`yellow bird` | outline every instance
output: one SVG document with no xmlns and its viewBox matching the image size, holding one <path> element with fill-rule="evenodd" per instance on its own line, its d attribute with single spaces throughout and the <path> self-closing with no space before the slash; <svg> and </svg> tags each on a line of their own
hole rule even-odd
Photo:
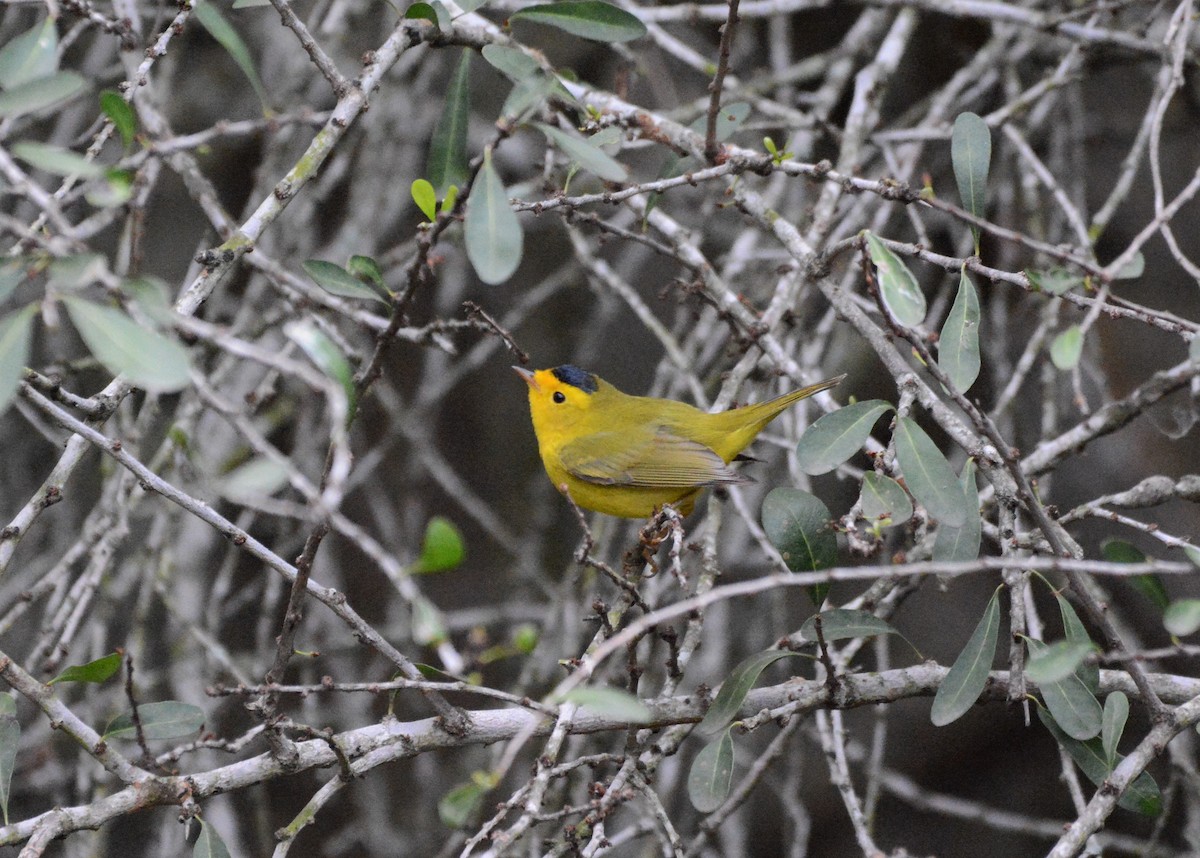
<svg viewBox="0 0 1200 858">
<path fill-rule="evenodd" d="M 750 482 L 729 465 L 777 415 L 793 403 L 834 386 L 846 376 L 841 375 L 767 401 L 719 413 L 707 413 L 683 402 L 625 394 L 599 377 L 570 364 L 554 368 L 535 371 L 512 367 L 527 382 L 531 415 L 542 461 L 552 483 L 581 507 L 615 516 L 644 519 L 665 504 L 673 504 L 683 516 L 690 513 L 701 490 L 706 486 Z"/>
</svg>

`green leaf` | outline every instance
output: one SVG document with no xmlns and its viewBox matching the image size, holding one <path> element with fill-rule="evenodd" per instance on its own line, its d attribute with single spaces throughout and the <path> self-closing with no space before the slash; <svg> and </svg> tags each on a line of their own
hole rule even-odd
<svg viewBox="0 0 1200 858">
<path fill-rule="evenodd" d="M 986 189 L 990 164 L 991 148 L 990 131 L 985 121 L 974 113 L 967 112 L 957 115 L 952 131 L 951 146 L 952 164 L 963 208 L 976 217 L 984 218 L 986 209 Z M 978 256 L 980 243 L 978 227 L 971 226 L 975 244 L 975 252 Z"/>
<path fill-rule="evenodd" d="M 389 293 L 385 284 L 382 268 L 376 260 L 371 257 L 363 255 L 352 255 L 348 261 L 347 269 L 350 274 L 379 293 L 381 297 L 387 299 Z"/>
<path fill-rule="evenodd" d="M 925 297 L 916 279 L 901 258 L 894 253 L 886 244 L 872 233 L 865 232 L 869 253 L 878 273 L 878 281 L 882 299 L 889 312 L 899 324 L 910 327 L 918 326 L 924 321 L 927 310 Z"/>
<path fill-rule="evenodd" d="M 1075 644 L 1088 646 L 1092 649 L 1096 648 L 1089 635 L 1086 628 L 1069 602 L 1060 592 L 1056 594 L 1064 629 L 1065 641 Z M 1099 690 L 1099 665 L 1091 662 L 1082 662 L 1074 672 L 1094 696 Z"/>
<path fill-rule="evenodd" d="M 737 665 L 722 684 L 716 696 L 696 729 L 697 734 L 705 737 L 714 735 L 726 727 L 737 714 L 744 702 L 749 692 L 757 682 L 763 670 L 771 664 L 783 658 L 799 655 L 798 653 L 782 650 L 769 650 L 748 657 Z"/>
<path fill-rule="evenodd" d="M 437 212 L 437 194 L 432 184 L 424 179 L 416 179 L 411 183 L 410 192 L 414 202 L 429 222 L 436 220 Z"/>
<path fill-rule="evenodd" d="M 997 642 L 1000 614 L 998 590 L 993 593 L 977 626 L 937 690 L 931 710 L 931 721 L 936 726 L 944 726 L 955 721 L 968 711 L 978 699 L 986 686 Z"/>
<path fill-rule="evenodd" d="M 309 358 L 324 374 L 341 385 L 346 395 L 349 410 L 352 414 L 356 406 L 356 392 L 352 367 L 347 359 L 334 342 L 310 320 L 306 319 L 302 321 L 290 322 L 284 326 L 284 333 L 301 347 Z"/>
<path fill-rule="evenodd" d="M 935 561 L 972 561 L 978 557 L 982 533 L 982 522 L 979 512 L 979 498 L 974 475 L 975 471 L 974 460 L 969 458 L 966 462 L 960 480 L 960 484 L 964 494 L 967 513 L 965 522 L 959 526 L 954 526 L 943 523 L 939 524 L 932 552 L 932 556 Z"/>
<path fill-rule="evenodd" d="M 98 305 L 82 299 L 68 296 L 63 299 L 72 322 L 91 352 L 102 365 L 115 375 L 122 375 L 132 384 L 153 393 L 167 393 L 180 390 L 190 384 L 190 364 L 187 350 L 178 342 L 150 329 L 143 327 L 119 310 Z"/>
<path fill-rule="evenodd" d="M 887 476 L 868 471 L 864 475 L 860 499 L 863 517 L 869 522 L 876 522 L 884 520 L 891 525 L 901 524 L 911 518 L 913 509 L 910 499 L 899 483 Z"/>
<path fill-rule="evenodd" d="M 1045 709 L 1038 707 L 1039 718 L 1088 779 L 1097 786 L 1101 786 L 1110 773 L 1124 758 L 1117 753 L 1114 765 L 1110 766 L 1100 738 L 1082 742 L 1072 738 L 1064 733 Z M 1150 775 L 1143 771 L 1133 781 L 1118 801 L 1120 807 L 1155 818 L 1162 812 L 1162 798 L 1156 783 Z"/>
<path fill-rule="evenodd" d="M 535 59 L 519 49 L 495 44 L 487 44 L 481 50 L 482 55 L 487 62 L 507 77 L 514 82 L 519 82 L 542 72 L 541 67 Z"/>
<path fill-rule="evenodd" d="M 645 724 L 653 720 L 653 713 L 640 699 L 626 691 L 620 689 L 604 687 L 582 687 L 571 690 L 560 697 L 561 702 L 570 702 L 586 708 L 596 714 L 636 724 Z"/>
<path fill-rule="evenodd" d="M 1200 629 L 1200 599 L 1183 599 L 1172 602 L 1166 609 L 1163 615 L 1163 624 L 1167 631 L 1175 636 L 1180 637 L 1189 635 Z"/>
<path fill-rule="evenodd" d="M 145 738 L 149 740 L 159 740 L 179 738 L 196 732 L 205 724 L 205 713 L 196 706 L 178 701 L 162 701 L 140 705 L 137 710 Z M 103 739 L 137 739 L 137 733 L 131 713 L 123 713 L 112 720 L 104 731 Z"/>
<path fill-rule="evenodd" d="M 543 123 L 535 123 L 546 137 L 582 168 L 607 181 L 614 182 L 623 182 L 628 176 L 626 168 L 587 140 L 574 137 L 558 129 Z"/>
<path fill-rule="evenodd" d="M 443 825 L 451 829 L 458 829 L 464 827 L 472 817 L 490 788 L 485 779 L 473 777 L 471 781 L 458 785 L 442 796 L 438 803 L 438 816 Z"/>
<path fill-rule="evenodd" d="M 418 2 L 411 5 L 402 16 L 407 19 L 423 19 L 431 21 L 440 32 L 449 32 L 452 28 L 452 20 L 445 6 L 436 0 L 429 2 Z"/>
<path fill-rule="evenodd" d="M 60 72 L 50 76 L 35 79 L 14 87 L 0 94 L 0 117 L 13 118 L 49 107 L 59 105 L 85 89 L 88 82 L 81 76 L 73 72 Z"/>
<path fill-rule="evenodd" d="M 0 88 L 10 90 L 23 84 L 53 75 L 58 69 L 58 42 L 55 18 L 48 16 L 44 21 L 12 39 L 0 48 Z"/>
<path fill-rule="evenodd" d="M 1192 339 L 1190 340 L 1188 353 L 1190 361 L 1200 363 L 1200 335 L 1193 335 Z"/>
<path fill-rule="evenodd" d="M 1076 641 L 1062 640 L 1046 646 L 1039 654 L 1030 660 L 1025 671 L 1031 680 L 1039 684 L 1058 682 L 1075 673 L 1089 655 L 1097 649 L 1091 641 Z"/>
<path fill-rule="evenodd" d="M 419 573 L 432 573 L 454 569 L 462 563 L 465 555 L 465 547 L 459 530 L 449 519 L 439 516 L 435 516 L 429 520 L 426 528 L 421 553 L 413 571 Z"/>
<path fill-rule="evenodd" d="M 1126 280 L 1137 279 L 1143 276 L 1145 268 L 1145 259 L 1143 254 L 1139 251 L 1117 272 L 1114 275 L 1114 280 Z"/>
<path fill-rule="evenodd" d="M 240 68 L 250 83 L 260 101 L 264 111 L 269 111 L 268 98 L 254 64 L 253 58 L 246 44 L 233 26 L 229 24 L 221 14 L 212 0 L 201 0 L 193 4 L 193 15 L 208 32 L 225 50 Z"/>
<path fill-rule="evenodd" d="M 767 536 L 792 571 L 813 571 L 835 565 L 837 558 L 837 540 L 830 526 L 831 516 L 826 506 L 816 497 L 799 489 L 779 487 L 772 490 L 763 501 L 761 512 L 762 523 Z"/>
<path fill-rule="evenodd" d="M 250 8 L 266 6 L 270 6 L 270 0 L 235 0 L 230 8 L 237 10 L 245 8 Z"/>
<path fill-rule="evenodd" d="M 1104 559 L 1111 562 L 1124 563 L 1140 563 L 1145 562 L 1146 556 L 1141 550 L 1127 541 L 1110 538 L 1104 540 L 1101 544 L 1101 552 Z"/>
<path fill-rule="evenodd" d="M 8 807 L 11 783 L 20 736 L 20 725 L 16 715 L 16 705 L 14 697 L 7 693 L 0 692 L 0 812 L 5 826 L 9 825 Z"/>
<path fill-rule="evenodd" d="M 487 0 L 459 0 L 458 5 L 461 10 L 465 13 L 471 12 L 486 5 Z"/>
<path fill-rule="evenodd" d="M 1054 268 L 1043 271 L 1027 269 L 1024 272 L 1032 287 L 1036 290 L 1042 291 L 1052 295 L 1061 295 L 1084 282 L 1082 277 L 1063 268 Z"/>
<path fill-rule="evenodd" d="M 715 139 L 719 142 L 723 142 L 739 130 L 751 113 L 751 104 L 744 102 L 735 102 L 720 107 L 717 116 Z M 695 133 L 704 136 L 707 132 L 707 115 L 702 115 L 690 124 L 689 129 Z"/>
<path fill-rule="evenodd" d="M 800 468 L 807 474 L 818 475 L 834 469 L 863 448 L 875 423 L 881 415 L 894 409 L 891 404 L 881 400 L 869 400 L 850 404 L 822 416 L 805 431 L 797 445 L 796 452 Z"/>
<path fill-rule="evenodd" d="M 1185 556 L 1198 568 L 1200 568 L 1200 548 L 1190 545 L 1184 545 L 1183 549 Z"/>
<path fill-rule="evenodd" d="M 701 813 L 709 813 L 720 807 L 728 795 L 731 787 L 734 758 L 733 742 L 728 729 L 717 739 L 704 747 L 692 762 L 688 777 L 687 786 L 689 798 L 693 806 Z"/>
<path fill-rule="evenodd" d="M 549 25 L 583 38 L 605 42 L 625 42 L 645 36 L 647 30 L 644 24 L 632 14 L 602 0 L 574 0 L 574 2 L 557 2 L 526 7 L 509 16 L 511 20 L 521 19 Z"/>
<path fill-rule="evenodd" d="M 1110 770 L 1114 768 L 1119 755 L 1117 749 L 1128 719 L 1129 709 L 1129 702 L 1127 697 L 1122 691 L 1114 691 L 1106 698 L 1103 710 L 1101 741 L 1102 747 Z"/>
<path fill-rule="evenodd" d="M 859 638 L 871 637 L 883 634 L 900 634 L 897 630 L 884 620 L 867 611 L 850 609 L 831 609 L 809 617 L 800 629 L 800 636 L 803 641 L 815 643 L 819 640 L 816 631 L 816 618 L 821 617 L 821 634 L 827 642 L 832 641 Z"/>
<path fill-rule="evenodd" d="M 472 187 L 466 206 L 464 231 L 468 258 L 480 279 L 490 285 L 496 285 L 509 279 L 517 269 L 523 253 L 523 232 L 519 221 L 509 204 L 505 189 L 493 165 L 490 148 L 485 150 L 483 164 Z"/>
<path fill-rule="evenodd" d="M 201 828 L 199 837 L 193 847 L 192 858 L 231 858 L 230 853 L 216 829 L 204 820 L 199 818 Z"/>
<path fill-rule="evenodd" d="M 6 301 L 27 278 L 28 274 L 25 262 L 21 257 L 16 258 L 0 259 L 0 303 Z"/>
<path fill-rule="evenodd" d="M 29 305 L 0 319 L 0 414 L 4 411 L 15 396 L 30 358 L 33 321 L 37 311 L 36 305 Z"/>
<path fill-rule="evenodd" d="M 317 285 L 325 291 L 340 297 L 362 300 L 372 300 L 387 305 L 387 301 L 374 290 L 367 286 L 345 269 L 334 263 L 322 260 L 311 259 L 302 263 L 302 268 Z"/>
<path fill-rule="evenodd" d="M 57 676 L 50 680 L 47 684 L 52 685 L 59 682 L 74 682 L 103 683 L 113 676 L 121 667 L 123 655 L 118 652 L 114 652 L 82 665 L 68 667 Z"/>
<path fill-rule="evenodd" d="M 1078 675 L 1071 673 L 1063 679 L 1039 684 L 1043 699 L 1058 726 L 1070 737 L 1081 741 L 1093 738 L 1100 733 L 1102 724 L 1102 711 L 1098 700 Z M 1025 639 L 1032 659 L 1037 659 L 1048 651 L 1047 644 L 1033 639 Z"/>
<path fill-rule="evenodd" d="M 444 196 L 451 185 L 463 186 L 469 178 L 468 135 L 468 126 L 470 103 L 470 71 L 471 49 L 464 48 L 458 65 L 447 91 L 442 113 L 432 136 L 426 168 L 426 173 L 438 196 Z"/>
<path fill-rule="evenodd" d="M 123 145 L 127 148 L 133 143 L 137 129 L 137 120 L 132 108 L 119 93 L 113 90 L 105 90 L 100 93 L 99 100 L 101 109 L 122 138 Z"/>
<path fill-rule="evenodd" d="M 75 175 L 86 179 L 102 177 L 106 174 L 107 168 L 68 150 L 39 143 L 24 142 L 15 144 L 11 148 L 12 153 L 32 167 L 55 175 L 66 176 Z"/>
<path fill-rule="evenodd" d="M 88 203 L 98 208 L 108 208 L 122 205 L 129 201 L 133 193 L 133 183 L 135 176 L 131 171 L 116 169 L 107 169 L 104 173 L 104 181 L 96 182 L 86 188 L 84 195 Z"/>
<path fill-rule="evenodd" d="M 1064 371 L 1073 369 L 1077 366 L 1081 356 L 1083 343 L 1083 336 L 1081 328 L 1077 325 L 1072 325 L 1055 337 L 1050 348 L 1050 356 L 1052 361 L 1057 368 Z"/>
<path fill-rule="evenodd" d="M 169 288 L 165 282 L 158 278 L 147 276 L 127 279 L 121 284 L 122 291 L 129 295 L 138 308 L 156 324 L 165 327 L 173 323 L 175 315 L 170 299 Z"/>
<path fill-rule="evenodd" d="M 265 456 L 260 456 L 249 460 L 221 478 L 217 483 L 216 489 L 221 496 L 236 502 L 256 502 L 273 495 L 288 483 L 288 469 L 284 464 Z"/>
<path fill-rule="evenodd" d="M 981 367 L 979 332 L 981 313 L 977 293 L 964 267 L 961 273 L 959 288 L 956 299 L 941 330 L 938 347 L 938 365 L 949 377 L 956 390 L 966 393 L 978 376 Z"/>
<path fill-rule="evenodd" d="M 85 253 L 53 259 L 49 266 L 46 288 L 48 292 L 59 292 L 80 290 L 100 279 L 107 271 L 107 261 L 101 254 Z"/>
<path fill-rule="evenodd" d="M 897 422 L 895 437 L 896 459 L 905 478 L 907 487 L 914 497 L 941 523 L 956 527 L 965 524 L 968 514 L 977 515 L 977 508 L 968 510 L 962 487 L 952 468 L 933 442 L 914 420 L 902 416 Z"/>
</svg>

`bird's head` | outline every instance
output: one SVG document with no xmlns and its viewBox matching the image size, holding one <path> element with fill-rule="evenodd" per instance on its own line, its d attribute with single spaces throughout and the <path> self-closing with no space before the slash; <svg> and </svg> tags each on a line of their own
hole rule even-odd
<svg viewBox="0 0 1200 858">
<path fill-rule="evenodd" d="M 567 364 L 550 369 L 531 371 L 516 366 L 512 367 L 527 384 L 532 418 L 539 435 L 543 430 L 569 426 L 582 419 L 594 405 L 601 383 L 597 376 L 575 366 Z"/>
</svg>

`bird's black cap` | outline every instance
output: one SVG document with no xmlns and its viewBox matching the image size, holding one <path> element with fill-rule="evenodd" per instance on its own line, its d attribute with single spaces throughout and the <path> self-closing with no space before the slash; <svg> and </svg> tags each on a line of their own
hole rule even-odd
<svg viewBox="0 0 1200 858">
<path fill-rule="evenodd" d="M 576 366 L 568 364 L 559 366 L 553 369 L 552 373 L 559 381 L 577 388 L 589 394 L 595 393 L 598 389 L 596 377 L 592 374 Z"/>
</svg>

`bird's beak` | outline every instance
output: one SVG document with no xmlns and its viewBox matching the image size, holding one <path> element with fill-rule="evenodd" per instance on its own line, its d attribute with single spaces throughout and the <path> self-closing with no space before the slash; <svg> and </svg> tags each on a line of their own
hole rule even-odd
<svg viewBox="0 0 1200 858">
<path fill-rule="evenodd" d="M 536 381 L 534 373 L 521 367 L 515 365 L 511 367 L 533 390 L 540 390 L 540 387 Z"/>
</svg>

